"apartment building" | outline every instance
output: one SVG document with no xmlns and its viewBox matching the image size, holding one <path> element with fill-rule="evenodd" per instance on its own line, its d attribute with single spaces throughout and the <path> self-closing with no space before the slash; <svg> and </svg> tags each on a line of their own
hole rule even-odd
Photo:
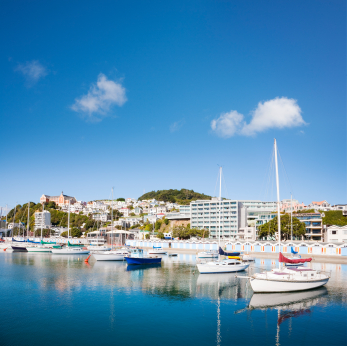
<svg viewBox="0 0 347 346">
<path fill-rule="evenodd" d="M 219 229 L 221 238 L 236 239 L 238 230 L 239 228 L 243 228 L 247 226 L 247 210 L 240 201 L 232 200 L 224 200 L 220 201 L 219 198 L 213 198 L 210 200 L 198 200 L 190 203 L 191 211 L 191 227 L 204 228 L 208 229 L 210 232 L 210 237 L 215 238 L 219 237 Z"/>
<path fill-rule="evenodd" d="M 34 228 L 35 230 L 43 228 L 50 228 L 51 226 L 51 214 L 49 211 L 45 210 L 42 212 L 36 211 L 35 214 L 35 224 Z"/>
<path fill-rule="evenodd" d="M 306 227 L 305 239 L 308 240 L 319 241 L 323 241 L 323 228 L 322 215 L 319 213 L 296 213 L 292 215 L 300 220 L 300 221 L 305 223 Z"/>
<path fill-rule="evenodd" d="M 102 212 L 100 213 L 94 213 L 92 216 L 92 218 L 96 221 L 106 222 L 111 220 L 111 214 L 107 212 Z"/>
<path fill-rule="evenodd" d="M 191 212 L 191 208 L 190 205 L 179 205 L 179 213 L 182 214 L 186 214 L 188 215 L 189 213 L 189 216 Z"/>
</svg>

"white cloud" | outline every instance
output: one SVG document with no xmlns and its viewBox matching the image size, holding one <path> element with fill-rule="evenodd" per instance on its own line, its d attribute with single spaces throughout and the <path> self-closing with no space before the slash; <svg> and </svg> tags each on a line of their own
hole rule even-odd
<svg viewBox="0 0 347 346">
<path fill-rule="evenodd" d="M 90 119 L 99 120 L 103 117 L 106 116 L 111 106 L 116 105 L 121 106 L 127 101 L 125 88 L 121 84 L 121 83 L 106 79 L 108 78 L 104 74 L 100 73 L 98 77 L 97 82 L 91 86 L 89 91 L 87 95 L 84 95 L 79 98 L 75 99 L 75 103 L 70 107 L 75 111 L 84 113 L 88 115 Z"/>
<path fill-rule="evenodd" d="M 219 118 L 212 121 L 211 126 L 212 130 L 220 137 L 230 137 L 236 134 L 248 136 L 252 136 L 259 132 L 265 131 L 269 129 L 278 129 L 289 128 L 304 125 L 306 124 L 301 115 L 302 111 L 298 105 L 296 100 L 284 97 L 278 98 L 263 102 L 259 102 L 257 108 L 252 113 L 252 120 L 247 124 L 244 120 L 244 116 L 236 111 L 222 114 Z"/>
<path fill-rule="evenodd" d="M 184 120 L 180 120 L 180 121 L 175 122 L 170 125 L 170 132 L 175 132 L 179 130 L 183 125 L 185 121 Z"/>
<path fill-rule="evenodd" d="M 39 61 L 35 60 L 28 62 L 24 64 L 18 64 L 18 65 L 15 69 L 15 71 L 21 72 L 26 78 L 28 82 L 32 85 L 36 83 L 39 79 L 45 77 L 48 73 L 46 67 L 42 65 Z"/>
<path fill-rule="evenodd" d="M 232 136 L 238 132 L 243 123 L 243 115 L 241 114 L 236 111 L 233 110 L 228 113 L 222 113 L 219 118 L 212 120 L 211 125 L 212 130 L 215 131 L 218 136 L 227 138 Z"/>
</svg>

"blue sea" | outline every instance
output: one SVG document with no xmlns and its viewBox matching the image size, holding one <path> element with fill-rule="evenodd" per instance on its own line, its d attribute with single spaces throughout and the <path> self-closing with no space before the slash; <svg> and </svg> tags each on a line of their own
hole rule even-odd
<svg viewBox="0 0 347 346">
<path fill-rule="evenodd" d="M 293 294 L 254 295 L 247 279 L 236 279 L 234 274 L 198 275 L 194 255 L 180 255 L 174 259 L 163 256 L 162 266 L 150 267 L 129 267 L 123 262 L 95 262 L 91 256 L 88 264 L 84 262 L 85 256 L 73 256 L 0 252 L 0 345 L 105 345 L 145 346 L 163 345 L 167 346 L 218 345 L 305 345 L 347 345 L 347 265 L 312 263 L 313 267 L 331 272 L 331 279 L 325 288 Z M 258 259 L 250 268 L 251 273 L 276 266 L 276 261 L 269 259 Z"/>
</svg>

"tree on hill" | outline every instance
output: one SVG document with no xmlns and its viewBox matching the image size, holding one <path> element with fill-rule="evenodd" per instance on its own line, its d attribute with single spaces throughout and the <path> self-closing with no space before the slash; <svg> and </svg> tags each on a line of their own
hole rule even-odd
<svg viewBox="0 0 347 346">
<path fill-rule="evenodd" d="M 125 201 L 125 198 L 119 198 L 117 199 L 115 200 L 117 201 Z"/>
<path fill-rule="evenodd" d="M 189 204 L 193 200 L 202 199 L 206 199 L 208 200 L 212 198 L 210 196 L 196 192 L 193 190 L 183 189 L 179 190 L 175 189 L 171 189 L 169 190 L 164 190 L 152 191 L 144 194 L 137 200 L 142 200 L 155 199 L 160 201 L 176 203 L 183 204 Z"/>
<path fill-rule="evenodd" d="M 278 226 L 277 219 L 278 221 L 277 215 L 274 219 L 259 227 L 259 237 L 261 238 L 265 237 L 270 236 L 274 237 L 276 232 L 278 232 Z M 291 227 L 290 214 L 281 215 L 281 236 L 282 240 L 289 240 L 291 235 Z M 305 224 L 298 219 L 294 217 L 292 218 L 293 230 L 293 236 L 297 238 L 302 236 L 305 234 L 306 228 Z"/>
</svg>

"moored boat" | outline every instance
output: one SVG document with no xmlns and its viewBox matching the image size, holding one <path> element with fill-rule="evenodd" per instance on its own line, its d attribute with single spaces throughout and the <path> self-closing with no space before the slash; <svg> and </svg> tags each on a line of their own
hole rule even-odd
<svg viewBox="0 0 347 346">
<path fill-rule="evenodd" d="M 156 264 L 161 263 L 162 258 L 160 257 L 153 257 L 145 256 L 143 257 L 125 257 L 125 259 L 129 265 L 140 265 L 147 264 L 145 265 L 152 264 Z"/>
<path fill-rule="evenodd" d="M 162 247 L 157 247 L 153 246 L 153 248 L 149 250 L 148 249 L 148 254 L 157 254 L 155 255 L 162 254 L 167 254 L 167 250 L 166 252 L 163 248 L 162 250 Z"/>
<path fill-rule="evenodd" d="M 203 251 L 198 253 L 197 257 L 200 258 L 214 258 L 218 257 L 218 253 L 217 251 L 209 250 L 207 251 Z"/>
</svg>

